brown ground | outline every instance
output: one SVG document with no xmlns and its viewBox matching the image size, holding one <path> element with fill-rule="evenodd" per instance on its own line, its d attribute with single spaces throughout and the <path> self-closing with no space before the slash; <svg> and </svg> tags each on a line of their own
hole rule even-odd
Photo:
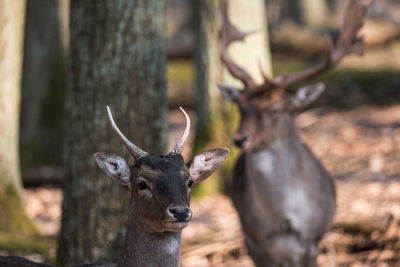
<svg viewBox="0 0 400 267">
<path fill-rule="evenodd" d="M 333 229 L 326 235 L 321 243 L 318 261 L 321 266 L 400 266 L 400 132 L 400 105 L 382 108 L 368 107 L 342 112 L 316 110 L 301 114 L 298 118 L 298 123 L 302 130 L 303 137 L 336 180 L 338 196 L 338 207 Z M 237 216 L 229 199 L 222 195 L 217 195 L 194 201 L 192 205 L 194 216 L 192 223 L 183 231 L 182 266 L 253 266 L 244 247 Z M 34 219 L 45 234 L 50 235 L 56 234 L 59 228 L 61 196 L 61 190 L 40 188 L 25 191 L 25 198 L 28 214 Z M 170 116 L 172 135 L 171 139 L 176 139 L 176 132 L 182 128 L 182 118 L 174 114 Z"/>
</svg>

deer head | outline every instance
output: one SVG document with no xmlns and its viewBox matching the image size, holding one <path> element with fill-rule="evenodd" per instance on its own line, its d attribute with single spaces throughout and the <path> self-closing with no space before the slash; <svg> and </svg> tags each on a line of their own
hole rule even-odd
<svg viewBox="0 0 400 267">
<path fill-rule="evenodd" d="M 345 56 L 349 54 L 362 54 L 364 46 L 363 38 L 357 38 L 357 32 L 362 26 L 368 3 L 362 4 L 356 0 L 349 0 L 347 4 L 344 19 L 339 38 L 335 46 L 329 37 L 326 38 L 327 42 L 326 51 L 324 57 L 320 63 L 308 69 L 288 75 L 281 75 L 271 79 L 259 68 L 264 78 L 264 83 L 258 85 L 247 72 L 233 61 L 227 51 L 230 44 L 235 41 L 243 41 L 247 35 L 255 32 L 242 33 L 230 21 L 228 15 L 228 4 L 226 0 L 222 4 L 222 17 L 223 21 L 220 36 L 221 42 L 220 51 L 221 59 L 232 76 L 240 80 L 244 86 L 243 90 L 220 84 L 218 86 L 223 96 L 237 104 L 241 115 L 241 121 L 238 129 L 234 136 L 233 140 L 236 145 L 245 149 L 261 149 L 267 147 L 288 130 L 288 123 L 296 110 L 306 107 L 316 100 L 324 90 L 324 85 L 320 83 L 300 88 L 296 92 L 292 87 L 301 82 L 317 75 L 333 67 Z"/>
<path fill-rule="evenodd" d="M 144 151 L 129 141 L 120 131 L 114 121 L 109 107 L 107 106 L 108 117 L 114 130 L 120 137 L 135 159 L 135 164 L 130 167 L 123 158 L 112 154 L 100 152 L 93 155 L 99 167 L 104 171 L 107 176 L 126 187 L 132 194 L 132 212 L 142 228 L 148 232 L 174 232 L 178 231 L 186 226 L 191 217 L 191 211 L 189 207 L 190 202 L 191 188 L 194 183 L 199 183 L 211 175 L 222 163 L 230 152 L 225 148 L 220 148 L 207 151 L 195 156 L 189 163 L 185 163 L 182 155 L 183 145 L 189 133 L 190 127 L 190 120 L 185 111 L 181 108 L 186 118 L 186 128 L 182 137 L 169 154 L 160 156 L 152 155 Z"/>
</svg>

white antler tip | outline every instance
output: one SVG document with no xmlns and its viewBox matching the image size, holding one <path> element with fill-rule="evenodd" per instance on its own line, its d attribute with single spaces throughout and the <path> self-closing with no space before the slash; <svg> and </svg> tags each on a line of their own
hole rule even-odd
<svg viewBox="0 0 400 267">
<path fill-rule="evenodd" d="M 189 131 L 190 127 L 190 118 L 184 109 L 180 106 L 179 107 L 179 108 L 184 114 L 186 118 L 186 127 L 185 132 L 188 131 Z M 185 135 L 186 135 L 189 133 L 187 132 Z"/>
<path fill-rule="evenodd" d="M 183 108 L 180 105 L 179 108 L 182 111 L 186 118 L 186 125 L 185 130 L 181 138 L 177 143 L 173 149 L 172 149 L 171 153 L 177 153 L 181 154 L 183 150 L 183 145 L 187 138 L 189 134 L 190 128 L 190 118 Z"/>
<path fill-rule="evenodd" d="M 110 107 L 108 105 L 106 106 L 107 112 L 107 114 L 110 122 L 113 126 L 114 128 L 114 124 L 116 128 L 117 126 L 115 124 L 112 114 Z"/>
<path fill-rule="evenodd" d="M 179 109 L 183 112 L 186 117 L 188 117 L 188 115 L 184 109 L 180 106 L 179 105 Z"/>
</svg>

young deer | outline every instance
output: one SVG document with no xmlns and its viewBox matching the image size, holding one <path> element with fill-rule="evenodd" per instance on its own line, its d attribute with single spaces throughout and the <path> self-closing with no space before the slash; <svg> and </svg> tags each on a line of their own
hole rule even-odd
<svg viewBox="0 0 400 267">
<path fill-rule="evenodd" d="M 107 106 L 108 116 L 112 127 L 122 140 L 135 159 L 135 164 L 130 167 L 123 158 L 112 154 L 101 152 L 94 154 L 94 158 L 101 169 L 112 179 L 126 187 L 131 192 L 131 202 L 129 207 L 125 250 L 118 264 L 90 264 L 81 266 L 115 266 L 119 267 L 164 266 L 179 266 L 181 231 L 188 223 L 192 216 L 189 206 L 192 184 L 200 182 L 207 178 L 219 167 L 229 154 L 229 150 L 225 148 L 218 148 L 204 152 L 196 156 L 190 162 L 185 163 L 182 155 L 183 145 L 189 133 L 190 127 L 190 120 L 185 111 L 181 108 L 186 118 L 186 128 L 183 135 L 169 154 L 158 156 L 149 154 L 130 142 L 119 130 L 112 117 L 111 110 Z M 14 257 L 0 257 L 0 266 L 48 266 L 35 263 L 22 258 Z"/>
<path fill-rule="evenodd" d="M 307 267 L 316 265 L 317 246 L 324 233 L 329 230 L 335 211 L 335 187 L 332 179 L 319 161 L 302 141 L 296 128 L 294 120 L 295 111 L 305 107 L 317 99 L 324 89 L 324 84 L 317 84 L 301 88 L 295 93 L 289 89 L 296 84 L 319 74 L 333 67 L 347 54 L 363 54 L 363 40 L 356 37 L 358 31 L 362 25 L 367 6 L 353 0 L 347 2 L 344 20 L 339 39 L 335 45 L 329 40 L 325 57 L 320 64 L 303 71 L 289 75 L 282 75 L 275 78 L 269 78 L 263 73 L 264 83 L 260 85 L 256 84 L 250 75 L 233 61 L 226 50 L 233 41 L 243 41 L 247 34 L 239 31 L 229 20 L 227 2 L 223 1 L 223 23 L 221 33 L 221 58 L 231 75 L 243 82 L 244 90 L 239 90 L 230 86 L 218 85 L 222 95 L 237 104 L 241 115 L 240 125 L 232 141 L 243 150 L 236 164 L 234 172 L 232 199 L 239 214 L 249 254 L 257 266 L 300 266 Z"/>
</svg>

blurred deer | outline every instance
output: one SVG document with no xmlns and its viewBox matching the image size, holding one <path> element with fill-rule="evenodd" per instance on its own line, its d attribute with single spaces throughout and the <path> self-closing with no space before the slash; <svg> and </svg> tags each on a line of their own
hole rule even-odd
<svg viewBox="0 0 400 267">
<path fill-rule="evenodd" d="M 185 163 L 182 155 L 183 145 L 189 133 L 190 127 L 190 120 L 185 111 L 181 108 L 186 118 L 186 128 L 183 135 L 169 154 L 158 156 L 152 155 L 144 151 L 128 140 L 118 128 L 113 119 L 110 109 L 107 107 L 108 116 L 112 127 L 135 159 L 135 164 L 130 167 L 122 157 L 103 152 L 95 153 L 94 157 L 98 165 L 104 172 L 108 176 L 128 189 L 131 194 L 131 199 L 128 216 L 125 250 L 118 264 L 87 264 L 81 266 L 115 266 L 120 267 L 179 266 L 181 230 L 187 226 L 192 216 L 191 208 L 189 208 L 192 185 L 208 178 L 222 163 L 229 154 L 229 150 L 225 148 L 218 148 L 204 152 L 196 156 L 190 162 Z M 0 266 L 50 266 L 36 263 L 17 257 L 0 257 Z"/>
<path fill-rule="evenodd" d="M 325 86 L 320 83 L 303 87 L 295 91 L 291 89 L 297 84 L 332 68 L 344 57 L 349 54 L 363 54 L 363 40 L 357 37 L 357 32 L 362 26 L 367 6 L 355 0 L 349 0 L 347 4 L 340 36 L 335 46 L 327 37 L 327 49 L 321 62 L 317 65 L 297 73 L 270 78 L 261 70 L 265 81 L 258 85 L 247 72 L 232 60 L 227 50 L 231 43 L 238 40 L 243 41 L 249 33 L 240 32 L 229 20 L 227 0 L 222 3 L 223 20 L 221 34 L 221 58 L 232 76 L 240 80 L 244 86 L 243 90 L 220 84 L 218 86 L 223 96 L 237 104 L 241 117 L 239 128 L 233 138 L 234 144 L 243 149 L 234 170 L 232 199 L 239 214 L 249 254 L 257 266 L 315 266 L 319 242 L 326 231 L 330 229 L 335 211 L 335 187 L 333 181 L 320 162 L 302 141 L 296 128 L 294 120 L 295 112 L 306 107 L 319 97 Z"/>
</svg>

